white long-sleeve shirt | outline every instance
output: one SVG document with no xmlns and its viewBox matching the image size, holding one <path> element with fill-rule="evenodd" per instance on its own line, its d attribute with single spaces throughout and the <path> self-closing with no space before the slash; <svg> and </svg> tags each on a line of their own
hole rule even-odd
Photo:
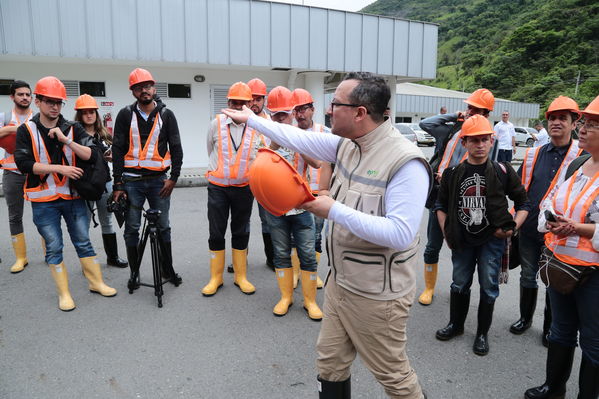
<svg viewBox="0 0 599 399">
<path fill-rule="evenodd" d="M 335 202 L 328 215 L 328 219 L 343 226 L 357 236 L 378 245 L 396 249 L 400 251 L 408 248 L 418 233 L 429 186 L 429 175 L 425 166 L 420 160 L 410 160 L 400 168 L 398 172 L 393 176 L 387 187 L 384 199 L 386 212 L 385 216 L 375 216 L 366 214 L 349 207 L 339 202 Z M 320 160 L 331 163 L 336 163 L 336 154 L 339 142 L 342 138 L 336 135 L 305 131 L 293 126 L 272 122 L 252 115 L 248 122 L 248 126 L 257 130 L 281 145 Z"/>
</svg>

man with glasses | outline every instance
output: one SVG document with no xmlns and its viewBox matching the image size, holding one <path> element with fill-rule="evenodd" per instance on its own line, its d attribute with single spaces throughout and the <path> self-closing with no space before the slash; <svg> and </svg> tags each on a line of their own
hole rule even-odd
<svg viewBox="0 0 599 399">
<path fill-rule="evenodd" d="M 329 220 L 327 247 L 331 263 L 331 271 L 325 290 L 324 315 L 317 345 L 320 398 L 346 398 L 351 396 L 350 368 L 358 352 L 366 366 L 383 386 L 388 396 L 396 398 L 421 399 L 423 395 L 418 379 L 406 355 L 406 326 L 410 308 L 415 295 L 415 280 L 413 270 L 418 244 L 418 231 L 431 178 L 430 169 L 420 150 L 401 135 L 384 116 L 391 94 L 383 78 L 364 72 L 354 72 L 348 74 L 337 88 L 328 113 L 331 117 L 333 134 L 307 132 L 295 127 L 258 118 L 248 108 L 242 111 L 226 110 L 226 114 L 238 122 L 246 122 L 281 145 L 319 160 L 336 164 L 329 196 L 319 196 L 314 200 L 303 204 L 302 208 Z"/>
<path fill-rule="evenodd" d="M 24 190 L 24 196 L 32 205 L 33 220 L 46 245 L 46 260 L 56 284 L 59 300 L 59 310 L 70 311 L 76 307 L 69 290 L 67 271 L 63 261 L 63 245 L 61 219 L 65 221 L 72 242 L 75 248 L 91 291 L 107 297 L 115 296 L 117 291 L 104 283 L 100 267 L 95 258 L 95 253 L 89 238 L 89 224 L 86 203 L 70 185 L 70 180 L 78 180 L 83 174 L 83 170 L 76 165 L 80 162 L 89 161 L 92 156 L 93 141 L 80 124 L 69 122 L 61 115 L 61 109 L 67 97 L 65 87 L 59 79 L 49 76 L 39 80 L 34 88 L 35 102 L 40 112 L 18 127 L 15 160 L 20 171 L 27 175 Z"/>
<path fill-rule="evenodd" d="M 522 164 L 518 172 L 528 195 L 531 205 L 528 216 L 521 227 L 519 235 L 519 252 L 521 268 L 520 277 L 520 318 L 510 326 L 510 332 L 517 335 L 521 334 L 531 327 L 536 306 L 538 293 L 537 274 L 539 267 L 539 260 L 544 242 L 544 234 L 538 232 L 539 206 L 552 190 L 564 181 L 569 164 L 582 153 L 578 146 L 578 141 L 571 138 L 581 114 L 577 103 L 569 97 L 559 96 L 550 105 L 545 114 L 548 123 L 550 142 L 544 146 L 528 149 L 525 154 Z M 543 345 L 547 346 L 547 336 L 551 323 L 551 313 L 548 293 L 546 293 L 542 340 Z"/>
<path fill-rule="evenodd" d="M 499 162 L 511 162 L 512 158 L 516 151 L 515 132 L 514 126 L 509 120 L 509 112 L 505 109 L 502 113 L 502 120 L 494 126 L 495 137 L 498 143 L 498 148 L 499 150 L 497 160 Z"/>
<path fill-rule="evenodd" d="M 256 151 L 259 145 L 260 134 L 253 129 L 247 127 L 245 123 L 237 123 L 223 114 L 218 114 L 210 125 L 207 136 L 207 149 L 209 157 L 209 165 L 207 174 L 208 186 L 208 205 L 210 267 L 211 279 L 201 292 L 205 296 L 213 296 L 223 284 L 223 276 L 225 261 L 225 237 L 229 213 L 231 217 L 232 254 L 234 274 L 234 284 L 245 294 L 250 295 L 255 292 L 255 288 L 247 279 L 247 251 L 249 239 L 249 225 L 254 197 L 249 186 L 249 166 L 255 157 Z M 229 108 L 240 110 L 252 101 L 252 91 L 246 83 L 238 82 L 230 87 L 227 96 Z"/>
<path fill-rule="evenodd" d="M 169 219 L 170 197 L 181 170 L 183 155 L 178 125 L 175 115 L 156 96 L 155 81 L 149 71 L 137 67 L 129 75 L 129 87 L 137 102 L 122 108 L 116 118 L 112 150 L 114 183 L 113 188 L 113 198 L 116 203 L 124 194 L 129 202 L 129 209 L 126 215 L 124 236 L 131 273 L 128 285 L 130 290 L 139 288 L 139 258 L 143 255 L 138 253 L 139 235 L 142 209 L 147 199 L 150 208 L 159 210 L 158 228 L 161 239 L 163 261 L 161 265 L 162 277 L 175 285 L 181 284 L 181 278 L 174 270 L 173 265 L 170 223 Z M 170 168 L 170 176 L 166 176 Z"/>
<path fill-rule="evenodd" d="M 0 168 L 4 170 L 2 181 L 3 190 L 8 209 L 8 219 L 13 248 L 16 260 L 10 269 L 10 273 L 19 273 L 28 265 L 25 235 L 22 221 L 24 201 L 23 192 L 26 176 L 19 171 L 15 162 L 14 155 L 6 149 L 4 158 L 0 160 Z M 32 115 L 30 107 L 32 99 L 30 85 L 22 80 L 15 80 L 10 87 L 10 97 L 14 104 L 13 109 L 5 114 L 0 113 L 0 137 L 7 141 L 15 142 L 17 128 L 23 123 L 28 122 Z"/>
<path fill-rule="evenodd" d="M 441 114 L 422 120 L 419 125 L 423 130 L 435 137 L 436 141 L 435 153 L 429 162 L 435 176 L 434 185 L 427 201 L 427 208 L 432 209 L 435 202 L 439 184 L 443 171 L 458 164 L 464 160 L 467 154 L 466 149 L 460 143 L 459 137 L 463 122 L 472 116 L 480 114 L 488 118 L 490 112 L 494 107 L 494 95 L 488 90 L 483 88 L 475 91 L 464 101 L 467 105 L 467 110 L 449 114 Z M 424 272 L 425 288 L 419 298 L 419 303 L 423 305 L 431 305 L 437 278 L 439 254 L 443 244 L 443 236 L 435 213 L 430 210 L 427 228 L 427 242 L 424 253 Z M 490 156 L 491 160 L 496 160 L 497 145 L 495 140 Z"/>
</svg>

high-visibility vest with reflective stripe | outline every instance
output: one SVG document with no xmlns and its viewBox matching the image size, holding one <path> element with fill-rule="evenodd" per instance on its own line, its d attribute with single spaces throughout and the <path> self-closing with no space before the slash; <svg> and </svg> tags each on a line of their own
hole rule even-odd
<svg viewBox="0 0 599 399">
<path fill-rule="evenodd" d="M 309 185 L 313 193 L 318 193 L 320 177 L 321 170 L 313 167 L 309 166 L 310 178 Z M 308 129 L 308 131 L 321 132 L 325 132 L 325 128 L 324 125 L 313 123 L 312 129 Z"/>
<path fill-rule="evenodd" d="M 75 190 L 71 191 L 68 176 L 59 177 L 58 173 L 52 173 L 47 176 L 45 182 L 41 182 L 37 187 L 29 187 L 25 183 L 24 192 L 24 198 L 29 201 L 34 202 L 47 202 L 59 199 L 69 200 L 79 198 Z M 34 122 L 30 121 L 25 124 L 30 135 L 31 139 L 33 154 L 36 162 L 43 164 L 51 164 L 50 157 L 48 153 L 43 140 Z M 70 166 L 76 166 L 76 154 L 65 144 L 62 150 Z M 74 137 L 73 127 L 72 126 L 66 137 L 72 140 Z M 44 176 L 39 176 L 40 180 Z"/>
<path fill-rule="evenodd" d="M 14 158 L 14 154 L 11 154 L 6 150 L 4 158 L 0 160 L 0 169 L 4 169 L 9 170 L 15 173 L 22 174 L 18 169 Z M 18 116 L 13 109 L 10 122 L 5 126 L 19 126 L 23 123 L 25 123 L 29 121 L 32 115 L 31 109 L 29 113 L 24 120 L 20 120 Z"/>
<path fill-rule="evenodd" d="M 303 180 L 307 183 L 309 183 L 309 179 L 308 170 L 313 168 L 308 165 L 300 154 L 296 152 L 294 152 L 293 162 L 293 166 L 298 173 L 302 176 Z"/>
<path fill-rule="evenodd" d="M 221 186 L 245 186 L 249 184 L 249 166 L 255 138 L 258 133 L 253 129 L 249 128 L 245 125 L 239 147 L 236 151 L 231 138 L 229 125 L 226 122 L 227 116 L 223 114 L 216 115 L 217 122 L 218 140 L 218 162 L 217 169 L 212 171 L 207 171 L 206 177 L 210 183 Z"/>
<path fill-rule="evenodd" d="M 442 175 L 445 169 L 449 167 L 454 166 L 451 162 L 452 161 L 453 155 L 456 149 L 460 144 L 460 131 L 454 133 L 454 134 L 447 144 L 440 164 L 438 168 L 438 173 Z M 459 162 L 463 162 L 466 158 L 467 160 L 468 153 L 466 152 L 463 156 Z"/>
<path fill-rule="evenodd" d="M 136 113 L 132 111 L 132 116 L 129 137 L 129 149 L 124 158 L 124 166 L 129 168 L 154 170 L 155 171 L 162 171 L 171 166 L 171 156 L 168 150 L 163 158 L 159 153 L 159 147 L 158 143 L 162 124 L 162 120 L 160 113 L 156 113 L 153 125 L 145 144 L 142 149 Z"/>
<path fill-rule="evenodd" d="M 572 140 L 572 141 L 565 156 L 548 189 L 539 203 L 539 207 L 551 191 L 565 180 L 566 175 L 569 164 L 582 153 L 582 149 L 579 149 L 578 140 Z M 522 173 L 521 180 L 523 185 L 527 192 L 528 192 L 532 180 L 534 169 L 541 147 L 537 147 L 533 148 L 530 148 L 526 150 L 522 165 Z"/>
<path fill-rule="evenodd" d="M 559 214 L 572 219 L 576 222 L 585 223 L 585 218 L 589 209 L 599 194 L 599 173 L 596 173 L 584 186 L 580 191 L 576 192 L 571 191 L 576 179 L 581 172 L 580 168 L 571 177 L 558 187 L 552 202 L 554 210 Z M 575 235 L 564 237 L 560 237 L 550 232 L 545 234 L 545 243 L 548 249 L 552 251 L 557 258 L 562 261 L 570 264 L 586 266 L 590 266 L 599 265 L 599 253 L 592 247 L 592 239 Z"/>
</svg>

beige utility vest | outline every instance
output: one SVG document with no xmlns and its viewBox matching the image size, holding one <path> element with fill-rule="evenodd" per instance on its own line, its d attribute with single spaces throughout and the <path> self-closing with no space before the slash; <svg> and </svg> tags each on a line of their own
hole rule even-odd
<svg viewBox="0 0 599 399">
<path fill-rule="evenodd" d="M 401 135 L 388 120 L 373 131 L 353 141 L 347 139 L 341 140 L 337 153 L 337 160 L 330 190 L 332 198 L 360 212 L 376 216 L 385 216 L 384 199 L 387 185 L 398 170 L 409 160 L 420 158 L 432 177 L 429 166 L 420 150 Z M 331 221 L 329 228 L 327 244 L 332 263 L 332 276 L 338 285 L 358 295 L 377 300 L 390 300 L 404 296 L 415 287 L 415 275 L 414 268 L 417 262 L 416 256 L 419 240 L 418 235 L 409 247 L 403 251 L 377 245 L 358 237 L 340 225 Z"/>
</svg>

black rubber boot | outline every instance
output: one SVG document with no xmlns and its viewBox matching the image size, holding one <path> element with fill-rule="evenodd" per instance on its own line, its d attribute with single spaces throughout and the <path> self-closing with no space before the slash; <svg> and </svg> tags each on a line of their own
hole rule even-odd
<svg viewBox="0 0 599 399">
<path fill-rule="evenodd" d="M 466 319 L 469 308 L 470 298 L 470 293 L 464 294 L 455 292 L 451 292 L 450 297 L 450 320 L 448 325 L 442 329 L 436 331 L 436 338 L 444 341 L 449 340 L 464 333 L 464 323 Z"/>
<path fill-rule="evenodd" d="M 139 271 L 138 250 L 137 246 L 129 247 L 127 245 L 126 249 L 128 261 L 130 269 L 130 277 L 127 284 L 128 289 L 131 294 L 134 290 L 139 288 Z"/>
<path fill-rule="evenodd" d="M 273 258 L 274 257 L 273 252 L 273 247 L 270 233 L 263 233 L 262 236 L 263 236 L 264 250 L 266 258 L 266 264 L 270 269 L 274 271 L 275 268 Z"/>
<path fill-rule="evenodd" d="M 530 399 L 564 399 L 566 391 L 566 384 L 571 372 L 575 348 L 563 346 L 549 341 L 546 368 L 546 380 L 543 385 L 529 389 L 525 393 L 525 398 Z"/>
<path fill-rule="evenodd" d="M 319 384 L 319 399 L 351 399 L 351 377 L 344 381 L 335 382 L 323 380 L 319 376 L 317 377 Z"/>
<path fill-rule="evenodd" d="M 172 250 L 172 246 L 171 242 L 161 242 L 161 251 L 162 257 L 161 270 L 162 278 L 166 280 L 170 280 L 173 285 L 178 286 L 182 283 L 182 279 L 174 270 L 173 265 Z"/>
<path fill-rule="evenodd" d="M 578 399 L 597 399 L 599 396 L 599 367 L 595 366 L 589 361 L 585 359 L 584 354 L 582 357 L 579 375 L 579 390 Z"/>
<path fill-rule="evenodd" d="M 111 234 L 103 234 L 102 236 L 104 247 L 107 257 L 107 265 L 121 268 L 125 268 L 128 266 L 128 262 L 118 257 L 118 250 L 116 232 Z"/>
<path fill-rule="evenodd" d="M 488 334 L 492 321 L 494 308 L 494 300 L 491 304 L 486 298 L 481 296 L 478 309 L 478 324 L 476 336 L 473 346 L 473 352 L 479 356 L 483 356 L 487 355 L 489 351 Z"/>
<path fill-rule="evenodd" d="M 543 346 L 548 347 L 548 341 L 547 339 L 549 334 L 552 318 L 551 311 L 550 298 L 548 293 L 546 290 L 545 299 L 544 319 L 543 323 L 542 342 Z"/>
<path fill-rule="evenodd" d="M 538 288 L 528 288 L 520 287 L 520 319 L 510 326 L 510 332 L 517 335 L 521 334 L 531 327 L 534 314 L 536 307 Z"/>
</svg>

